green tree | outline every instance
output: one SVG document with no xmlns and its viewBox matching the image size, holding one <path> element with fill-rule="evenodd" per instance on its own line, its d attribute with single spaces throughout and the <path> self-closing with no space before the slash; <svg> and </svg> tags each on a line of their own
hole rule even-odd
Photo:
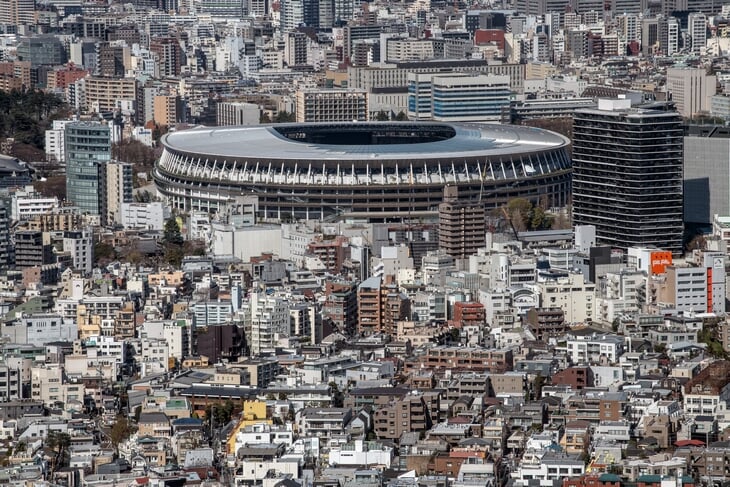
<svg viewBox="0 0 730 487">
<path fill-rule="evenodd" d="M 47 435 L 45 442 L 47 447 L 51 449 L 54 453 L 52 460 L 52 466 L 51 471 L 55 472 L 59 467 L 65 465 L 67 453 L 70 445 L 70 434 L 63 432 L 50 430 Z"/>
<path fill-rule="evenodd" d="M 530 215 L 530 221 L 529 230 L 543 230 L 551 228 L 553 221 L 552 217 L 545 212 L 541 207 L 537 206 L 533 206 Z"/>
<path fill-rule="evenodd" d="M 402 110 L 395 116 L 395 120 L 398 121 L 407 121 L 408 119 L 407 114 L 403 111 Z"/>
<path fill-rule="evenodd" d="M 163 239 L 165 244 L 182 245 L 184 242 L 178 223 L 175 217 L 170 217 L 166 222 L 164 226 L 164 234 Z"/>
<path fill-rule="evenodd" d="M 296 120 L 296 114 L 285 111 L 279 111 L 275 117 L 273 121 L 275 123 L 284 123 L 295 122 Z"/>
<path fill-rule="evenodd" d="M 381 110 L 376 114 L 375 119 L 377 121 L 387 121 L 389 120 L 389 116 L 388 115 L 384 110 Z"/>
</svg>

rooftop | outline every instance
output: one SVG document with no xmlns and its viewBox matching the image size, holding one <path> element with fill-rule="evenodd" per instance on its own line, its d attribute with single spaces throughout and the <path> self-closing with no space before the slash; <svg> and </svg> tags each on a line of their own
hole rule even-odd
<svg viewBox="0 0 730 487">
<path fill-rule="evenodd" d="M 303 126 L 299 124 L 280 124 L 273 126 L 200 127 L 166 134 L 161 141 L 170 150 L 230 158 L 249 158 L 253 159 L 354 161 L 391 158 L 420 160 L 429 155 L 440 157 L 462 157 L 536 152 L 568 145 L 569 141 L 561 135 L 535 128 L 489 124 L 465 124 L 401 122 L 359 122 L 355 123 L 314 123 Z"/>
</svg>

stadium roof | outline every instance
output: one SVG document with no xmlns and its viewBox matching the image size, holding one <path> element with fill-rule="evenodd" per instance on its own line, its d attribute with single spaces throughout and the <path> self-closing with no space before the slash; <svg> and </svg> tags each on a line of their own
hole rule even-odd
<svg viewBox="0 0 730 487">
<path fill-rule="evenodd" d="M 163 138 L 163 144 L 173 151 L 205 155 L 213 165 L 216 156 L 223 159 L 270 160 L 325 160 L 340 161 L 405 159 L 422 160 L 430 156 L 438 158 L 451 158 L 489 156 L 536 152 L 569 145 L 568 139 L 555 133 L 531 127 L 506 125 L 427 122 L 343 122 L 335 123 L 285 124 L 254 126 L 198 127 L 193 129 L 168 133 Z M 387 143 L 377 142 L 388 139 Z"/>
</svg>

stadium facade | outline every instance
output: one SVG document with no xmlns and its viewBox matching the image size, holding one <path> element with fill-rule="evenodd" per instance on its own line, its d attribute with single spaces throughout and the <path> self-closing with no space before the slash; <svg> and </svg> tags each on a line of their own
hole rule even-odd
<svg viewBox="0 0 730 487">
<path fill-rule="evenodd" d="M 158 190 L 176 209 L 214 211 L 240 195 L 257 195 L 260 217 L 321 219 L 333 216 L 352 217 L 378 221 L 409 216 L 414 218 L 436 216 L 445 185 L 457 185 L 460 199 L 483 202 L 487 208 L 496 207 L 515 197 L 546 201 L 550 206 L 566 205 L 570 192 L 571 164 L 568 139 L 553 132 L 523 126 L 424 122 L 350 122 L 199 128 L 166 134 L 162 139 L 164 151 L 155 168 L 154 177 Z"/>
</svg>

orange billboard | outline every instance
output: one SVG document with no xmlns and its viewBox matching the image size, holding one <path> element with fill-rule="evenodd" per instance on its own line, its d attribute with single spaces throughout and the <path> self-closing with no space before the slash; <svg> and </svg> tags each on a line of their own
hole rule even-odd
<svg viewBox="0 0 730 487">
<path fill-rule="evenodd" d="M 651 271 L 652 274 L 661 274 L 665 273 L 666 267 L 673 264 L 672 257 L 672 253 L 667 251 L 656 251 L 650 253 Z"/>
</svg>

